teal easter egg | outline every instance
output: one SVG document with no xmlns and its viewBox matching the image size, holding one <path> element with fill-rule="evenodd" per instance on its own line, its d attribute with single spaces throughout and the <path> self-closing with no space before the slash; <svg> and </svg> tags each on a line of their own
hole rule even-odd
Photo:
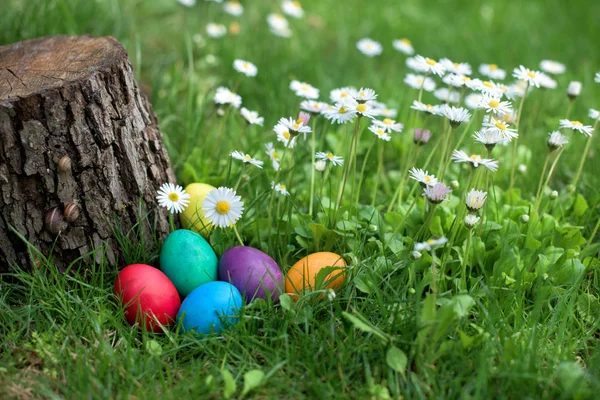
<svg viewBox="0 0 600 400">
<path fill-rule="evenodd" d="M 196 288 L 208 282 L 217 280 L 217 257 L 214 251 L 208 242 L 200 235 L 190 230 L 181 229 L 173 232 L 168 236 L 163 244 L 160 255 L 160 269 L 172 282 L 181 296 L 185 297 Z"/>
</svg>

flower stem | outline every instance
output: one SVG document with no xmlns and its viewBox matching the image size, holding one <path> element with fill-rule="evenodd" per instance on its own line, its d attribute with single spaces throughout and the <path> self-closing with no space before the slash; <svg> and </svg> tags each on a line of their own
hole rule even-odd
<svg viewBox="0 0 600 400">
<path fill-rule="evenodd" d="M 169 213 L 169 221 L 171 232 L 174 232 L 176 229 L 174 219 L 174 217 L 172 213 Z"/>
<path fill-rule="evenodd" d="M 465 291 L 469 290 L 468 289 L 467 284 L 467 265 L 469 257 L 470 247 L 471 243 L 472 231 L 470 228 L 467 238 L 467 241 L 466 248 L 461 267 L 461 277 L 462 285 Z"/>
<path fill-rule="evenodd" d="M 366 154 L 362 164 L 360 176 L 357 191 L 356 197 L 356 201 L 357 205 L 359 203 L 360 195 L 362 184 L 364 180 L 364 174 L 366 167 L 370 154 L 370 153 L 376 142 L 374 140 L 369 147 Z"/>
<path fill-rule="evenodd" d="M 442 153 L 442 167 L 441 174 L 439 174 L 438 181 L 442 181 L 446 172 L 447 168 L 449 164 L 449 160 L 451 160 L 451 156 L 450 156 L 448 147 L 450 147 L 449 145 L 456 128 L 451 125 L 445 143 Z M 452 150 L 451 147 L 450 150 Z"/>
<path fill-rule="evenodd" d="M 269 249 L 271 249 L 271 243 L 272 215 L 272 211 L 274 199 L 275 192 L 272 188 L 271 192 L 268 211 L 268 218 L 269 240 L 268 238 L 269 245 Z M 276 173 L 274 183 L 277 184 L 280 173 L 283 167 L 283 163 L 285 159 L 287 152 L 288 146 L 286 145 L 284 149 L 279 167 Z"/>
<path fill-rule="evenodd" d="M 376 179 L 372 194 L 372 201 L 370 205 L 375 206 L 380 179 L 383 172 L 383 155 L 384 145 L 381 141 L 378 145 L 379 145 L 378 164 L 378 166 L 376 174 Z"/>
<path fill-rule="evenodd" d="M 537 190 L 536 189 L 536 194 L 534 202 L 535 208 L 537 211 L 537 206 L 539 197 L 542 190 L 542 186 L 544 181 L 544 179 L 549 163 L 551 154 L 552 153 L 548 152 L 544 163 Z"/>
<path fill-rule="evenodd" d="M 552 164 L 540 193 L 540 195 L 535 204 L 535 210 L 538 211 L 541 201 L 542 195 L 544 190 L 547 186 L 552 176 L 559 159 L 564 150 L 564 147 L 562 147 L 556 157 Z"/>
<path fill-rule="evenodd" d="M 241 246 L 245 246 L 240 236 L 235 224 L 233 225 L 232 225 L 234 232 Z"/>
<path fill-rule="evenodd" d="M 512 161 L 510 183 L 509 187 L 510 199 L 510 205 L 512 205 L 512 201 L 513 197 L 512 195 L 512 191 L 514 187 L 515 173 L 517 161 L 517 138 L 513 139 L 512 157 Z M 525 89 L 524 93 L 521 100 L 518 112 L 515 128 L 520 137 L 522 134 L 520 130 L 520 122 L 524 101 L 528 91 L 529 83 Z"/>
<path fill-rule="evenodd" d="M 312 216 L 313 210 L 314 192 L 315 180 L 315 170 L 314 166 L 315 162 L 316 140 L 316 118 L 314 115 L 313 118 L 312 134 L 311 149 L 312 156 L 311 171 L 311 185 L 309 205 L 309 215 Z"/>
<path fill-rule="evenodd" d="M 421 241 L 420 240 L 421 235 L 425 233 L 429 227 L 430 224 L 434 214 L 435 214 L 435 211 L 437 204 L 430 203 L 430 208 L 429 213 L 426 219 L 415 235 L 414 238 L 415 242 Z"/>
<path fill-rule="evenodd" d="M 595 121 L 593 128 L 592 134 L 588 137 L 586 145 L 576 174 L 572 184 L 576 189 L 577 185 L 586 160 L 591 146 L 593 134 L 600 120 L 600 118 Z"/>
<path fill-rule="evenodd" d="M 337 205 L 337 209 L 341 208 L 341 204 L 346 185 L 347 179 L 352 162 L 353 158 L 353 146 L 354 148 L 360 125 L 360 117 L 357 117 L 354 132 L 351 140 L 346 163 L 340 189 L 338 195 Z"/>
</svg>

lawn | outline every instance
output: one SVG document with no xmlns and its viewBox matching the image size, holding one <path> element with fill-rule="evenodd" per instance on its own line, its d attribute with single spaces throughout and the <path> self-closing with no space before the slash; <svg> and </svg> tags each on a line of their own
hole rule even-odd
<svg viewBox="0 0 600 400">
<path fill-rule="evenodd" d="M 597 174 L 598 128 L 590 138 L 570 128 L 559 129 L 562 118 L 596 127 L 588 110 L 600 108 L 600 82 L 593 81 L 600 68 L 598 47 L 600 3 L 586 0 L 454 0 L 302 1 L 303 18 L 288 17 L 291 37 L 279 37 L 270 31 L 266 15 L 280 11 L 280 0 L 245 1 L 241 17 L 224 13 L 222 4 L 200 0 L 189 8 L 174 0 L 7 0 L 0 16 L 0 45 L 50 34 L 114 35 L 128 51 L 140 87 L 151 99 L 179 186 L 197 182 L 234 188 L 244 202 L 244 213 L 232 229 L 214 229 L 208 238 L 218 256 L 241 242 L 268 253 L 285 272 L 301 258 L 316 251 L 332 251 L 349 263 L 344 284 L 333 294 L 322 286 L 296 297 L 283 294 L 280 302 L 256 300 L 242 307 L 238 324 L 217 333 L 199 336 L 175 326 L 158 335 L 128 324 L 112 290 L 118 270 L 105 264 L 83 264 L 63 275 L 50 262 L 33 271 L 16 270 L 0 282 L 0 397 L 5 398 L 306 398 L 532 398 L 595 398 L 600 388 L 600 263 L 599 256 L 600 178 Z M 442 103 L 430 92 L 407 86 L 407 56 L 392 47 L 393 39 L 409 38 L 417 55 L 469 63 L 478 78 L 480 64 L 496 64 L 507 72 L 502 84 L 513 84 L 512 70 L 521 65 L 538 72 L 541 60 L 555 60 L 567 66 L 564 74 L 552 75 L 557 88 L 530 88 L 506 101 L 520 115 L 509 121 L 520 137 L 490 150 L 474 140 L 487 110 L 469 108 L 470 119 L 453 128 L 449 118 L 411 109 L 414 99 L 433 106 Z M 330 102 L 330 91 L 341 87 L 372 88 L 403 125 L 403 132 L 390 132 L 391 141 L 379 140 L 369 129 L 368 115 L 340 125 L 314 114 L 308 124 L 315 134 L 299 135 L 295 149 L 285 149 L 272 129 L 281 118 L 298 118 L 302 99 L 289 88 L 294 79 L 320 89 L 320 101 Z M 157 264 L 162 237 L 148 244 L 131 232 L 120 240 L 126 253 L 119 266 L 135 263 Z M 427 169 L 453 190 L 438 204 L 407 174 L 411 167 Z M 241 95 L 242 105 L 264 117 L 264 125 L 248 125 L 236 107 L 215 105 L 214 96 L 221 85 Z M 497 171 L 449 160 L 454 148 L 499 161 Z M 313 172 L 312 137 L 317 150 L 344 158 L 344 165 Z M 481 210 L 467 212 L 464 199 L 472 188 L 488 193 Z M 367 57 L 356 48 L 358 40 L 368 37 L 382 44 L 382 55 Z M 255 63 L 259 74 L 249 78 L 232 68 L 235 58 Z M 261 169 L 229 157 L 235 149 L 265 162 Z M 431 142 L 419 146 L 412 141 L 415 127 L 432 131 Z M 547 142 L 553 130 L 565 135 L 568 143 L 550 152 Z M 271 141 L 280 155 L 281 169 L 277 173 L 264 149 Z M 212 39 L 205 28 L 211 22 L 225 24 L 227 35 Z M 566 92 L 571 81 L 582 82 L 581 94 L 571 101 Z M 273 192 L 271 182 L 285 184 L 290 196 Z M 457 88 L 461 108 L 472 89 Z M 442 237 L 449 240 L 437 248 L 429 239 Z M 468 229 L 463 220 L 473 214 L 474 227 Z M 434 76 L 438 88 L 451 87 Z"/>
</svg>

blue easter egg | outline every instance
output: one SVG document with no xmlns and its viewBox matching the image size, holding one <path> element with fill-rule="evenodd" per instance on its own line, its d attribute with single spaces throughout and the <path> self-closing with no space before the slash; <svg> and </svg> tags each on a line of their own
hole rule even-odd
<svg viewBox="0 0 600 400">
<path fill-rule="evenodd" d="M 169 234 L 162 246 L 160 256 L 160 269 L 174 284 L 181 297 L 185 297 L 193 290 L 201 285 L 211 281 L 216 281 L 217 277 L 217 257 L 214 251 L 208 242 L 201 236 L 197 233 L 190 230 L 180 229 Z"/>
<path fill-rule="evenodd" d="M 230 325 L 237 323 L 239 319 L 238 314 L 242 304 L 242 297 L 238 289 L 234 286 L 227 282 L 217 281 L 213 281 L 202 285 L 193 290 L 183 301 L 177 315 L 177 320 L 182 323 L 184 331 L 194 330 L 199 333 L 207 334 L 214 330 L 214 332 L 218 332 Z"/>
</svg>

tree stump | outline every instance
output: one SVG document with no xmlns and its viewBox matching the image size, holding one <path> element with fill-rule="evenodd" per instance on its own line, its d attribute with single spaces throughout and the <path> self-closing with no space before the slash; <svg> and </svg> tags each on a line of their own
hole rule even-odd
<svg viewBox="0 0 600 400">
<path fill-rule="evenodd" d="M 46 256 L 51 252 L 54 263 L 62 268 L 93 249 L 106 243 L 106 259 L 113 266 L 121 254 L 112 231 L 115 221 L 126 233 L 140 218 L 140 202 L 145 205 L 158 234 L 165 234 L 170 230 L 165 212 L 154 212 L 156 191 L 163 182 L 175 181 L 156 118 L 148 101 L 138 88 L 126 51 L 115 39 L 108 37 L 97 38 L 86 36 L 57 36 L 36 39 L 0 47 L 0 272 L 6 272 L 14 262 L 25 268 L 37 262 L 35 255 L 9 225 Z"/>
</svg>

